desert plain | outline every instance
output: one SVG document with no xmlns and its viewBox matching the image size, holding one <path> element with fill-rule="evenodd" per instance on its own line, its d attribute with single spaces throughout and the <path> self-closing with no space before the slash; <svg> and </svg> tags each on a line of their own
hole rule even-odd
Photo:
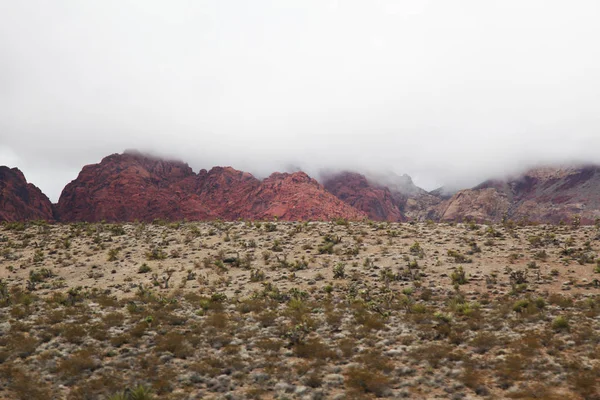
<svg viewBox="0 0 600 400">
<path fill-rule="evenodd" d="M 452 223 L 419 223 L 351 222 L 342 219 L 328 222 L 239 221 L 69 224 L 5 223 L 0 227 L 0 399 L 347 399 L 396 398 L 421 399 L 600 399 L 600 259 L 600 230 L 597 226 Z"/>
</svg>

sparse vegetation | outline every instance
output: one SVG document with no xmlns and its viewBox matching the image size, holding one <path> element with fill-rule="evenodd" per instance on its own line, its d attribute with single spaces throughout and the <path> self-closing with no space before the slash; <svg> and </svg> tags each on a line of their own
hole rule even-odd
<svg viewBox="0 0 600 400">
<path fill-rule="evenodd" d="M 598 398 L 600 309 L 596 227 L 539 227 L 517 224 L 498 225 L 413 223 L 403 224 L 335 221 L 307 223 L 223 221 L 201 223 L 105 224 L 46 225 L 43 230 L 30 223 L 2 229 L 0 246 L 0 398 L 135 399 L 186 399 L 200 394 L 207 398 L 478 398 Z"/>
</svg>

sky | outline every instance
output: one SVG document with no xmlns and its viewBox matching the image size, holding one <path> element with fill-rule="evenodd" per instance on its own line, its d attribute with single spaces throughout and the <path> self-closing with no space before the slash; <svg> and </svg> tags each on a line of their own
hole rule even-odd
<svg viewBox="0 0 600 400">
<path fill-rule="evenodd" d="M 599 161 L 600 135 L 600 2 L 593 0 L 363 0 L 189 0 L 89 0 L 0 0 L 0 165 L 17 166 L 54 201 L 85 164 L 98 163 L 104 156 L 132 149 L 183 160 L 196 170 L 227 164 L 263 177 L 273 172 L 302 169 L 313 175 L 326 168 L 409 173 L 416 184 L 429 190 L 441 185 L 471 187 L 490 177 L 507 175 L 540 164 Z"/>
</svg>

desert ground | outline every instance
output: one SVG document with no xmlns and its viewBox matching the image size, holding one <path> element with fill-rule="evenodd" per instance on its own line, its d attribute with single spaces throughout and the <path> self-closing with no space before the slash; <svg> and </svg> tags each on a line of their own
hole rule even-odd
<svg viewBox="0 0 600 400">
<path fill-rule="evenodd" d="M 600 399 L 600 259 L 600 228 L 591 225 L 536 226 L 465 224 L 354 222 L 340 220 L 329 222 L 214 222 L 103 224 L 4 223 L 0 228 L 0 399 L 339 399 L 402 398 L 417 399 Z"/>
</svg>

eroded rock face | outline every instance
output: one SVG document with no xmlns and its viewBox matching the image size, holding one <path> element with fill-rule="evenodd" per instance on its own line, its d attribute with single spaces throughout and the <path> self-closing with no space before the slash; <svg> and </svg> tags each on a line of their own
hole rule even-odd
<svg viewBox="0 0 600 400">
<path fill-rule="evenodd" d="M 469 218 L 481 222 L 501 222 L 504 218 L 544 223 L 568 222 L 578 215 L 584 224 L 594 223 L 600 216 L 600 167 L 536 168 L 514 178 L 487 181 L 471 189 L 461 190 L 448 199 L 427 192 L 415 186 L 408 176 L 367 176 L 352 172 L 327 175 L 322 185 L 304 173 L 275 173 L 261 181 L 248 173 L 228 167 L 215 167 L 208 171 L 202 170 L 197 174 L 185 163 L 154 158 L 138 153 L 109 155 L 98 164 L 85 166 L 77 178 L 66 186 L 55 209 L 45 195 L 32 184 L 28 184 L 21 171 L 0 166 L 0 222 L 39 219 L 65 221 L 151 221 L 157 219 L 174 220 L 241 219 L 320 220 L 343 218 L 351 220 L 370 219 L 395 222 L 410 220 L 462 221 Z"/>
<path fill-rule="evenodd" d="M 366 215 L 342 202 L 326 191 L 320 184 L 303 173 L 285 174 L 275 173 L 262 182 L 250 174 L 227 167 L 214 167 L 209 171 L 203 170 L 196 175 L 188 165 L 177 161 L 167 161 L 135 153 L 109 155 L 98 164 L 85 166 L 76 180 L 68 184 L 61 195 L 57 208 L 61 221 L 151 221 L 155 219 L 175 220 L 238 219 L 268 219 L 276 217 L 281 220 L 325 220 L 334 218 L 363 219 Z"/>
<path fill-rule="evenodd" d="M 437 219 L 444 221 L 453 221 L 458 222 L 469 219 L 480 222 L 487 221 L 501 221 L 503 217 L 507 214 L 511 206 L 510 201 L 505 193 L 501 192 L 494 188 L 485 188 L 476 190 L 462 190 L 455 194 L 451 199 L 446 201 L 439 206 Z"/>
<path fill-rule="evenodd" d="M 196 192 L 200 199 L 213 213 L 221 218 L 228 220 L 234 220 L 240 218 L 251 218 L 248 205 L 254 203 L 256 191 L 260 188 L 261 182 L 251 174 L 246 172 L 240 171 L 230 167 L 214 167 L 210 171 L 202 170 L 198 175 L 198 186 Z"/>
<path fill-rule="evenodd" d="M 325 173 L 323 179 L 325 188 L 345 202 L 367 213 L 371 219 L 375 220 L 397 222 L 408 221 L 423 221 L 436 218 L 438 212 L 436 208 L 443 200 L 441 197 L 431 194 L 415 185 L 408 175 L 397 175 L 393 173 L 370 173 L 366 175 L 347 171 L 338 173 Z"/>
<path fill-rule="evenodd" d="M 570 222 L 574 216 L 579 216 L 584 224 L 593 223 L 600 215 L 600 168 L 596 166 L 585 166 L 583 167 L 553 168 L 541 168 L 533 169 L 517 177 L 504 180 L 489 180 L 472 189 L 458 192 L 449 200 L 440 205 L 438 212 L 439 219 L 445 221 L 458 221 L 468 217 L 481 221 L 499 222 L 504 218 L 543 223 Z"/>
<path fill-rule="evenodd" d="M 151 221 L 155 219 L 178 220 L 187 219 L 191 220 L 208 219 L 215 216 L 202 202 L 194 192 L 197 185 L 197 176 L 187 164 L 153 158 L 138 154 L 124 153 L 126 154 L 114 154 L 104 158 L 99 164 L 88 165 L 83 168 L 78 177 L 64 188 L 57 206 L 57 212 L 60 220 L 65 222 L 80 221 L 96 222 L 101 221 Z"/>
<path fill-rule="evenodd" d="M 41 190 L 32 184 L 27 182 L 24 175 L 19 169 L 0 166 L 0 221 L 7 221 L 9 222 L 31 220 L 43 220 L 50 221 L 54 220 L 51 201 L 41 191 Z"/>
<path fill-rule="evenodd" d="M 399 209 L 405 200 L 397 201 L 387 187 L 382 187 L 369 181 L 364 175 L 357 173 L 348 171 L 326 176 L 323 181 L 325 189 L 333 194 L 342 201 L 367 214 L 370 219 L 381 221 L 399 222 L 407 220 Z"/>
<path fill-rule="evenodd" d="M 255 196 L 252 213 L 259 218 L 267 218 L 276 217 L 281 220 L 330 220 L 336 218 L 344 218 L 350 220 L 358 220 L 367 218 L 367 214 L 343 202 L 327 191 L 323 186 L 303 172 L 297 172 L 292 174 L 284 173 L 274 173 L 263 181 Z"/>
</svg>

